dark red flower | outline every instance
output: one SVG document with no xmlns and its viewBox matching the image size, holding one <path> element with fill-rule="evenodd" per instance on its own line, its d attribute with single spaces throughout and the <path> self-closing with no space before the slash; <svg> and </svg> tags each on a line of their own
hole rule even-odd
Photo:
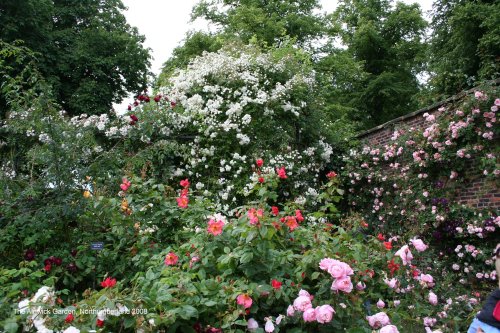
<svg viewBox="0 0 500 333">
<path fill-rule="evenodd" d="M 46 272 L 50 272 L 52 267 L 51 264 L 46 264 L 44 268 L 44 269 Z"/>
<path fill-rule="evenodd" d="M 174 108 L 175 108 L 176 104 L 176 103 L 172 101 L 171 103 L 171 107 Z"/>
<path fill-rule="evenodd" d="M 73 257 L 77 257 L 76 256 L 78 252 L 78 250 L 74 249 L 73 250 L 72 249 L 70 253 Z"/>
<path fill-rule="evenodd" d="M 55 257 L 53 261 L 54 264 L 58 266 L 60 266 L 62 263 L 62 259 L 58 257 Z"/>
<path fill-rule="evenodd" d="M 130 105 L 128 105 L 128 109 L 127 107 L 128 111 L 130 111 L 132 110 L 132 106 Z"/>
<path fill-rule="evenodd" d="M 66 316 L 65 321 L 67 323 L 71 323 L 74 319 L 74 315 L 71 313 L 70 313 Z"/>
<path fill-rule="evenodd" d="M 102 328 L 104 325 L 104 321 L 99 319 L 97 319 L 96 322 L 96 326 Z"/>
<path fill-rule="evenodd" d="M 130 119 L 131 117 L 132 121 L 137 122 L 138 121 L 138 117 L 136 115 L 132 114 L 131 116 L 130 114 Z"/>
<path fill-rule="evenodd" d="M 157 95 L 154 97 L 154 100 L 157 104 L 161 99 L 161 95 Z"/>
<path fill-rule="evenodd" d="M 76 263 L 71 263 L 67 265 L 67 270 L 71 272 L 76 272 L 78 269 L 76 265 L 74 264 Z"/>
<path fill-rule="evenodd" d="M 263 177 L 259 177 L 258 180 L 258 182 L 262 184 L 263 182 L 264 184 L 264 180 L 265 181 Z"/>
<path fill-rule="evenodd" d="M 35 251 L 31 249 L 29 249 L 25 252 L 24 256 L 25 260 L 30 261 L 34 260 L 35 258 Z"/>
</svg>

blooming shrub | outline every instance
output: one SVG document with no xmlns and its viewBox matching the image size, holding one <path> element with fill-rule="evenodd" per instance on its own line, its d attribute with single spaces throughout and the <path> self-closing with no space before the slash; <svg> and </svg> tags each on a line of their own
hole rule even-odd
<svg viewBox="0 0 500 333">
<path fill-rule="evenodd" d="M 373 332 L 419 332 L 440 329 L 444 332 L 462 331 L 495 279 L 490 252 L 499 221 L 498 216 L 459 207 L 447 193 L 451 185 L 464 179 L 468 159 L 480 160 L 490 179 L 497 176 L 494 147 L 497 100 L 489 93 L 479 93 L 465 106 L 439 120 L 427 114 L 428 129 L 394 133 L 394 143 L 382 148 L 370 147 L 348 157 L 342 173 L 328 168 L 335 156 L 327 136 L 331 129 L 314 98 L 314 73 L 303 54 L 287 46 L 267 53 L 250 46 L 242 48 L 229 47 L 214 54 L 203 54 L 155 95 L 140 94 L 124 116 L 68 116 L 36 89 L 18 97 L 2 127 L 0 190 L 0 253 L 5 260 L 0 269 L 0 324 L 3 331 L 74 332 L 106 331 L 259 332 Z M 354 213 L 342 219 L 337 207 L 345 193 Z M 339 185 L 344 177 L 350 184 Z M 91 247 L 101 241 L 102 248 Z"/>
<path fill-rule="evenodd" d="M 446 292 L 448 308 L 459 304 L 462 308 L 462 316 L 466 316 L 469 310 L 480 302 L 479 297 L 493 289 L 497 280 L 492 253 L 498 241 L 496 235 L 500 226 L 500 218 L 493 208 L 476 209 L 464 206 L 455 200 L 456 192 L 466 185 L 472 175 L 471 171 L 479 169 L 481 176 L 496 184 L 499 171 L 497 162 L 498 148 L 493 142 L 498 136 L 496 113 L 500 104 L 498 88 L 486 92 L 478 90 L 466 97 L 461 102 L 442 107 L 438 116 L 424 113 L 425 124 L 423 128 L 403 127 L 395 130 L 390 142 L 383 146 L 365 146 L 345 157 L 346 165 L 344 169 L 349 178 L 346 184 L 348 205 L 362 216 L 370 226 L 371 233 L 379 235 L 382 242 L 390 248 L 395 241 L 415 236 L 422 239 L 410 241 L 417 251 L 425 251 L 429 244 L 437 259 L 427 267 L 430 274 L 443 276 L 443 283 L 453 289 Z M 404 264 L 412 263 L 413 256 L 408 246 L 397 251 Z M 433 285 L 433 280 L 424 274 L 420 280 L 428 286 Z M 433 304 L 440 304 L 435 294 L 429 292 L 428 299 Z M 435 318 L 424 321 L 432 327 L 436 324 Z M 448 309 L 444 309 L 438 316 L 446 319 Z"/>
</svg>

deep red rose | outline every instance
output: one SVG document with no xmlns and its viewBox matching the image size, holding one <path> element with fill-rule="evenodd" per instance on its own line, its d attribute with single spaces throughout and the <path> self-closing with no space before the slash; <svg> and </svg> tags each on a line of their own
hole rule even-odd
<svg viewBox="0 0 500 333">
<path fill-rule="evenodd" d="M 70 313 L 66 316 L 65 321 L 67 323 L 71 323 L 74 319 L 74 315 L 71 313 Z"/>
<path fill-rule="evenodd" d="M 96 326 L 102 328 L 104 325 L 104 321 L 99 319 L 97 319 L 96 324 Z"/>
</svg>

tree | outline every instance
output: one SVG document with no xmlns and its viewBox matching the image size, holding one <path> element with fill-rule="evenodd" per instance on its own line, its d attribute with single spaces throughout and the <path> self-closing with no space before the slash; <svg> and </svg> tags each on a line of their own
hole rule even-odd
<svg viewBox="0 0 500 333">
<path fill-rule="evenodd" d="M 431 87 L 436 95 L 452 95 L 459 91 L 472 86 L 479 80 L 493 79 L 499 76 L 500 66 L 500 3 L 496 1 L 481 0 L 477 1 L 451 0 L 434 2 L 432 27 L 434 32 L 431 42 L 430 62 L 431 76 Z"/>
<path fill-rule="evenodd" d="M 424 68 L 425 58 L 425 45 L 423 41 L 426 23 L 417 4 L 409 5 L 397 2 L 393 9 L 389 0 L 345 0 L 340 2 L 339 6 L 332 18 L 340 27 L 340 35 L 344 44 L 348 47 L 348 51 L 355 60 L 362 62 L 365 76 L 361 89 L 357 86 L 348 93 L 349 99 L 348 105 L 358 110 L 351 113 L 354 119 L 362 122 L 367 127 L 377 125 L 398 116 L 414 110 L 417 104 L 413 96 L 419 92 L 419 84 L 417 76 Z"/>
<path fill-rule="evenodd" d="M 0 39 L 9 42 L 16 40 L 24 40 L 25 46 L 37 53 L 38 63 L 41 72 L 52 87 L 56 99 L 69 114 L 79 114 L 83 113 L 94 114 L 109 112 L 114 102 L 118 102 L 127 95 L 127 91 L 138 93 L 146 87 L 150 58 L 149 51 L 143 47 L 144 37 L 138 34 L 138 30 L 128 25 L 121 11 L 125 8 L 120 0 L 90 0 L 74 1 L 66 0 L 46 1 L 22 0 L 18 1 L 6 0 L 0 6 Z"/>
<path fill-rule="evenodd" d="M 193 19 L 201 17 L 220 26 L 222 31 L 238 37 L 246 43 L 253 37 L 271 46 L 283 37 L 287 36 L 296 39 L 300 45 L 322 34 L 323 29 L 322 16 L 314 14 L 314 10 L 319 8 L 319 0 L 289 0 L 285 1 L 279 0 L 203 0 L 194 7 L 192 15 Z"/>
</svg>

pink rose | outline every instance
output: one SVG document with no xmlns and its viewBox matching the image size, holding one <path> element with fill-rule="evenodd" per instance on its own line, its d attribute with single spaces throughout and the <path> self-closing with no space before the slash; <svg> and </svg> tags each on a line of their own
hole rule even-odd
<svg viewBox="0 0 500 333">
<path fill-rule="evenodd" d="M 427 274 L 421 274 L 420 277 L 421 284 L 426 287 L 433 287 L 434 285 L 433 278 L 431 275 Z"/>
<path fill-rule="evenodd" d="M 295 312 L 295 310 L 293 306 L 291 305 L 289 305 L 287 309 L 287 316 L 294 316 Z"/>
<path fill-rule="evenodd" d="M 336 262 L 338 261 L 330 258 L 325 258 L 320 261 L 319 266 L 321 270 L 328 271 L 331 266 Z"/>
<path fill-rule="evenodd" d="M 361 282 L 358 282 L 356 286 L 356 289 L 359 291 L 361 291 L 365 289 L 366 287 L 365 283 Z"/>
<path fill-rule="evenodd" d="M 267 320 L 264 328 L 265 330 L 265 332 L 269 333 L 274 332 L 275 327 L 274 326 L 272 320 Z"/>
<path fill-rule="evenodd" d="M 392 280 L 385 279 L 384 281 L 389 287 L 393 289 L 396 288 L 397 284 L 398 284 L 398 280 L 395 278 L 390 279 Z"/>
<path fill-rule="evenodd" d="M 329 305 L 321 305 L 323 306 L 316 307 L 315 311 L 316 315 L 316 319 L 318 323 L 324 324 L 325 323 L 329 323 L 332 319 L 335 312 L 333 308 Z"/>
<path fill-rule="evenodd" d="M 370 326 L 375 329 L 388 325 L 390 322 L 390 320 L 386 313 L 382 312 L 380 312 L 370 316 L 365 317 L 368 321 Z"/>
<path fill-rule="evenodd" d="M 259 326 L 257 321 L 255 319 L 251 318 L 247 321 L 247 329 L 250 331 L 254 331 L 254 330 L 258 329 Z"/>
<path fill-rule="evenodd" d="M 399 332 L 396 326 L 392 325 L 386 325 L 388 326 L 384 326 L 379 332 L 380 333 L 399 333 Z"/>
<path fill-rule="evenodd" d="M 436 323 L 438 321 L 434 318 L 426 317 L 423 319 L 424 325 L 424 326 L 429 327 L 433 327 Z"/>
<path fill-rule="evenodd" d="M 410 240 L 412 244 L 418 252 L 422 252 L 426 250 L 428 246 L 424 244 L 424 242 L 420 239 L 412 239 Z"/>
<path fill-rule="evenodd" d="M 376 304 L 378 308 L 384 308 L 385 306 L 385 302 L 383 302 L 380 298 Z"/>
<path fill-rule="evenodd" d="M 237 304 L 240 305 L 241 305 L 246 309 L 251 307 L 253 302 L 251 297 L 247 294 L 239 294 L 241 295 L 237 296 Z"/>
<path fill-rule="evenodd" d="M 400 305 L 400 300 L 395 300 L 394 302 L 394 306 L 396 306 L 396 307 Z"/>
<path fill-rule="evenodd" d="M 300 296 L 296 298 L 293 303 L 293 306 L 295 310 L 304 312 L 306 310 L 312 307 L 310 297 L 306 296 Z"/>
<path fill-rule="evenodd" d="M 433 305 L 437 305 L 438 301 L 437 295 L 432 292 L 430 292 L 428 298 L 429 302 Z"/>
<path fill-rule="evenodd" d="M 302 289 L 300 290 L 298 295 L 301 296 L 306 296 L 310 298 L 311 298 L 311 295 L 305 290 Z"/>
<path fill-rule="evenodd" d="M 306 309 L 303 313 L 303 318 L 305 322 L 312 322 L 316 321 L 316 313 L 315 309 L 311 307 L 311 308 Z"/>
<path fill-rule="evenodd" d="M 339 278 L 334 280 L 331 287 L 332 290 L 337 291 L 339 290 L 344 292 L 349 293 L 353 290 L 353 285 L 349 276 L 345 277 Z"/>
<path fill-rule="evenodd" d="M 413 256 L 410 251 L 408 245 L 405 245 L 394 254 L 402 259 L 403 263 L 403 265 L 406 265 L 410 263 L 413 258 Z"/>
</svg>

